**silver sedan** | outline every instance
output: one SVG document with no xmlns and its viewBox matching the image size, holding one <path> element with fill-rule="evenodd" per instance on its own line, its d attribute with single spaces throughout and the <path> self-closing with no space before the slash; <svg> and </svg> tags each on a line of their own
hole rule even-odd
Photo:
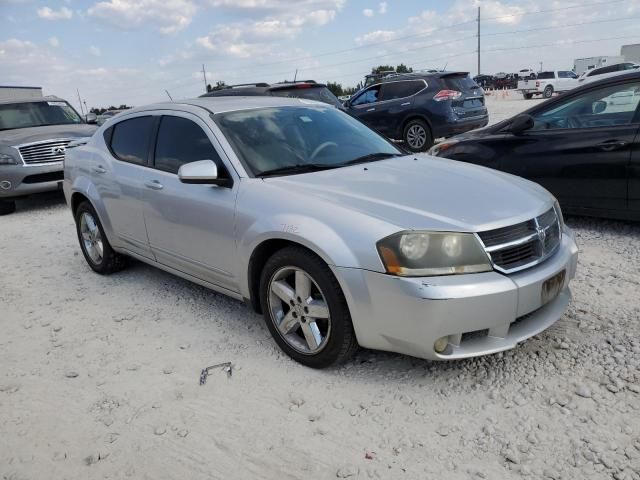
<svg viewBox="0 0 640 480">
<path fill-rule="evenodd" d="M 126 111 L 101 127 L 87 143 L 69 146 L 65 163 L 64 192 L 76 222 L 81 249 L 90 267 L 100 274 L 116 272 L 132 257 L 245 302 L 263 315 L 276 343 L 291 357 L 308 366 L 320 368 L 348 359 L 359 346 L 438 360 L 457 359 L 503 351 L 544 330 L 560 318 L 570 302 L 569 283 L 576 271 L 577 247 L 552 195 L 534 183 L 489 169 L 432 157 L 407 155 L 378 134 L 338 109 L 306 100 L 264 97 L 221 97 L 153 105 Z"/>
</svg>

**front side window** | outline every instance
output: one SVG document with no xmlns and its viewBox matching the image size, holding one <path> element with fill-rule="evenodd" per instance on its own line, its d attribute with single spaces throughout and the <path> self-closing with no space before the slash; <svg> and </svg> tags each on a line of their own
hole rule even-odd
<svg viewBox="0 0 640 480">
<path fill-rule="evenodd" d="M 126 162 L 141 165 L 146 164 L 150 139 L 153 127 L 154 118 L 150 116 L 144 116 L 122 121 L 113 126 L 113 130 L 111 135 L 110 148 L 115 157 Z"/>
<path fill-rule="evenodd" d="M 381 85 L 376 85 L 371 87 L 358 96 L 352 101 L 351 105 L 354 106 L 367 104 L 374 103 L 379 101 L 379 97 Z"/>
<path fill-rule="evenodd" d="M 306 107 L 289 106 L 283 107 L 254 109 L 215 114 L 214 119 L 244 165 L 256 176 L 275 170 L 290 167 L 301 168 L 317 167 L 334 168 L 343 166 L 351 162 L 386 158 L 400 154 L 399 150 L 391 143 L 352 117 L 333 107 Z"/>
<path fill-rule="evenodd" d="M 154 165 L 157 169 L 171 173 L 177 174 L 179 169 L 183 164 L 201 160 L 213 160 L 220 170 L 222 165 L 219 156 L 202 128 L 192 121 L 181 117 L 167 115 L 162 117 L 159 128 L 155 152 L 155 158 Z"/>
<path fill-rule="evenodd" d="M 4 104 L 0 105 L 0 130 L 5 130 L 43 126 L 54 125 L 81 124 L 83 121 L 74 109 L 65 101 L 37 101 L 33 102 L 25 102 Z"/>
<path fill-rule="evenodd" d="M 562 102 L 549 110 L 532 115 L 534 119 L 534 125 L 533 130 L 549 130 L 608 127 L 627 125 L 637 120 L 636 113 L 640 100 L 640 82 L 613 86 L 590 91 Z"/>
</svg>

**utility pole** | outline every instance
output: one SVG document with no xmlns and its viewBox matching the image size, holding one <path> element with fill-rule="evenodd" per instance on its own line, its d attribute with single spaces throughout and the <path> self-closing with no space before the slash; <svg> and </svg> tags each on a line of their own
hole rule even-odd
<svg viewBox="0 0 640 480">
<path fill-rule="evenodd" d="M 477 74 L 480 75 L 481 73 L 480 68 L 481 70 L 481 36 L 480 38 L 481 30 L 481 11 L 480 6 L 478 6 L 477 23 Z"/>
<path fill-rule="evenodd" d="M 82 115 L 84 115 L 84 112 L 81 99 L 79 92 L 79 89 L 77 89 L 77 93 L 78 99 L 79 102 Z"/>
<path fill-rule="evenodd" d="M 205 66 L 206 65 L 202 64 L 202 71 L 204 80 L 205 88 L 205 94 L 208 90 L 207 89 L 208 83 L 207 85 L 206 73 Z"/>
</svg>

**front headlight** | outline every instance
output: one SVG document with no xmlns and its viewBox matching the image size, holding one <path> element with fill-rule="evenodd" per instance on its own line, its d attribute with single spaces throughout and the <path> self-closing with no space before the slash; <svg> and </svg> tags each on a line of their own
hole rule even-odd
<svg viewBox="0 0 640 480">
<path fill-rule="evenodd" d="M 428 152 L 428 154 L 433 156 L 437 156 L 441 153 L 442 153 L 449 149 L 458 143 L 458 141 L 456 140 L 447 140 L 449 141 L 444 141 L 431 147 L 431 148 Z"/>
<path fill-rule="evenodd" d="M 0 165 L 17 165 L 21 163 L 20 160 L 13 156 L 9 154 L 4 153 L 0 153 Z"/>
<path fill-rule="evenodd" d="M 387 273 L 402 276 L 431 276 L 486 272 L 492 270 L 492 265 L 486 253 L 475 236 L 469 233 L 429 232 L 412 231 L 398 233 L 380 240 L 377 244 L 378 251 Z"/>
</svg>

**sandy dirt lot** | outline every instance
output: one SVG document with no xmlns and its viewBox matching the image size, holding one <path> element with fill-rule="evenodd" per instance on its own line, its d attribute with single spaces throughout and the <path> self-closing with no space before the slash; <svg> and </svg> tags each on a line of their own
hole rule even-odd
<svg viewBox="0 0 640 480">
<path fill-rule="evenodd" d="M 567 220 L 575 230 L 581 253 L 578 275 L 573 284 L 574 299 L 568 312 L 554 327 L 510 352 L 467 361 L 436 363 L 388 353 L 361 351 L 351 363 L 320 372 L 297 365 L 278 350 L 261 319 L 243 304 L 134 261 L 126 271 L 105 278 L 91 272 L 80 253 L 72 220 L 61 195 L 51 194 L 20 201 L 17 214 L 0 218 L 0 476 L 6 479 L 357 479 L 489 479 L 526 477 L 540 479 L 640 479 L 640 224 L 573 218 Z M 515 98 L 489 100 L 493 122 L 534 103 Z M 198 384 L 201 368 L 226 361 L 234 363 L 231 377 L 221 370 L 212 371 L 204 387 Z"/>
</svg>

